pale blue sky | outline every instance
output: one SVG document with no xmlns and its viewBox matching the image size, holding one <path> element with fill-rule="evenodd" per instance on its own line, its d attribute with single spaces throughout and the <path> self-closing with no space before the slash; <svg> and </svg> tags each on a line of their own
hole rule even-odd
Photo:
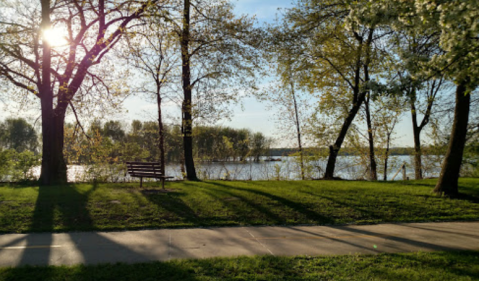
<svg viewBox="0 0 479 281">
<path fill-rule="evenodd" d="M 266 104 L 258 102 L 254 97 L 247 97 L 242 100 L 243 107 L 239 105 L 234 107 L 234 115 L 231 120 L 224 120 L 217 123 L 217 125 L 226 126 L 237 128 L 246 128 L 260 132 L 270 137 L 275 137 L 275 124 L 273 120 L 273 111 L 266 109 Z M 281 8 L 292 7 L 291 0 L 241 0 L 232 2 L 235 4 L 235 12 L 239 15 L 246 14 L 251 15 L 255 15 L 260 25 L 266 22 L 272 22 L 275 18 Z M 156 113 L 155 106 L 138 97 L 133 97 L 128 99 L 125 106 L 128 111 L 128 116 L 122 116 L 126 119 L 141 119 L 156 118 L 148 112 Z M 278 140 L 275 146 L 282 146 L 287 144 L 284 141 Z M 173 105 L 170 110 L 177 110 Z"/>
<path fill-rule="evenodd" d="M 273 119 L 274 110 L 267 110 L 266 104 L 258 102 L 254 97 L 247 97 L 242 100 L 243 107 L 239 105 L 234 107 L 234 115 L 231 120 L 225 120 L 218 122 L 218 125 L 234 127 L 235 128 L 246 128 L 260 132 L 270 137 L 276 137 L 276 125 Z M 287 8 L 292 7 L 293 0 L 239 0 L 234 2 L 235 6 L 235 11 L 238 15 L 242 14 L 255 15 L 260 25 L 266 22 L 272 22 L 280 11 L 281 8 Z M 125 112 L 108 116 L 108 119 L 119 120 L 129 124 L 133 119 L 147 120 L 155 120 L 157 111 L 155 103 L 142 97 L 133 96 L 125 100 L 124 104 Z M 398 125 L 396 146 L 412 146 L 411 127 L 411 120 L 407 117 Z M 165 111 L 171 115 L 178 116 L 178 106 L 170 103 L 165 105 Z M 274 146 L 285 146 L 292 143 L 291 142 L 278 139 Z M 30 120 L 35 120 L 40 113 L 36 112 L 31 114 Z M 0 117 L 1 120 L 11 114 L 4 112 Z M 74 118 L 69 118 L 70 123 L 74 121 Z M 6 106 L 11 107 L 10 101 Z M 12 115 L 19 116 L 12 112 Z M 25 111 L 22 115 L 25 115 Z"/>
<path fill-rule="evenodd" d="M 281 139 L 278 135 L 276 125 L 274 121 L 274 109 L 268 110 L 266 104 L 258 101 L 253 97 L 247 97 L 242 100 L 242 106 L 239 105 L 234 107 L 234 114 L 231 120 L 223 120 L 217 123 L 217 125 L 233 127 L 234 128 L 247 128 L 257 132 L 261 132 L 267 136 L 276 138 L 274 146 L 279 147 L 294 145 L 294 136 L 289 140 Z M 282 8 L 288 8 L 293 6 L 293 0 L 239 0 L 234 2 L 235 6 L 235 12 L 239 15 L 244 14 L 255 15 L 260 25 L 266 22 L 273 22 L 276 17 L 281 11 Z M 134 96 L 126 100 L 125 107 L 128 111 L 127 115 L 122 114 L 117 116 L 111 118 L 123 120 L 128 123 L 135 119 L 148 120 L 156 120 L 156 105 L 140 97 Z M 402 122 L 397 126 L 397 130 L 395 146 L 413 146 L 412 133 L 412 128 L 410 119 L 405 115 Z M 173 115 L 177 116 L 178 106 L 173 104 L 165 105 L 165 111 Z"/>
</svg>

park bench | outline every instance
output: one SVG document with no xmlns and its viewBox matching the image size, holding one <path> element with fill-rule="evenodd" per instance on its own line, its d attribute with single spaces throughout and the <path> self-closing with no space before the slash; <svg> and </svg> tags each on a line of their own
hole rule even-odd
<svg viewBox="0 0 479 281">
<path fill-rule="evenodd" d="M 162 184 L 162 188 L 164 189 L 164 183 L 165 179 L 170 178 L 174 178 L 170 176 L 166 176 L 161 173 L 161 167 L 159 162 L 126 162 L 128 172 L 131 177 L 140 177 L 140 187 L 142 187 L 143 178 L 156 178 L 161 180 Z"/>
</svg>

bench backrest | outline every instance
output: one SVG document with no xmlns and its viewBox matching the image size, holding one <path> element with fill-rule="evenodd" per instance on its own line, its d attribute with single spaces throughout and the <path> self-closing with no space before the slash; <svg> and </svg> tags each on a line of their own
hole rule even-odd
<svg viewBox="0 0 479 281">
<path fill-rule="evenodd" d="M 153 176 L 160 176 L 162 175 L 161 171 L 161 167 L 159 162 L 126 162 L 127 166 L 128 172 L 131 176 L 140 176 L 144 177 Z"/>
</svg>

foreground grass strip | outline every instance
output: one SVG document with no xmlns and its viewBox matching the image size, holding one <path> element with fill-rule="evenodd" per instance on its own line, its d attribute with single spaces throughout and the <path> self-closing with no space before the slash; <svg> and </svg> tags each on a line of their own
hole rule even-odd
<svg viewBox="0 0 479 281">
<path fill-rule="evenodd" d="M 169 193 L 158 192 L 160 184 L 152 183 L 145 188 L 150 191 L 140 190 L 137 183 L 121 184 L 76 184 L 49 187 L 27 186 L 0 186 L 0 232 L 8 233 L 77 231 L 216 226 L 263 225 L 290 225 L 305 224 L 326 225 L 351 223 L 362 224 L 396 222 L 479 220 L 479 179 L 460 179 L 460 189 L 464 196 L 458 199 L 451 199 L 438 197 L 432 193 L 436 180 L 397 182 L 314 181 L 235 181 L 175 182 L 166 184 L 166 188 L 175 190 Z"/>
<path fill-rule="evenodd" d="M 270 256 L 208 259 L 200 260 L 184 260 L 165 262 L 159 262 L 129 265 L 125 264 L 86 266 L 82 265 L 70 267 L 36 267 L 0 268 L 0 280 L 132 280 L 402 280 L 479 280 L 479 251 L 459 251 L 457 252 L 447 252 L 396 254 L 362 255 L 326 257 L 274 257 Z"/>
</svg>

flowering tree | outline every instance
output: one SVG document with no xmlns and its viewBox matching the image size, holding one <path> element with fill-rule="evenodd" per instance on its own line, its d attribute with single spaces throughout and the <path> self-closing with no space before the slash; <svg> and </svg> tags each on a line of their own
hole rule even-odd
<svg viewBox="0 0 479 281">
<path fill-rule="evenodd" d="M 419 79 L 425 77 L 443 76 L 452 81 L 456 84 L 456 102 L 454 120 L 448 149 L 443 164 L 440 177 L 434 191 L 449 196 L 456 196 L 458 192 L 458 178 L 465 145 L 469 114 L 470 100 L 470 93 L 476 89 L 479 83 L 479 3 L 475 1 L 418 0 L 412 1 L 395 0 L 391 1 L 382 0 L 369 2 L 356 8 L 349 16 L 351 22 L 359 22 L 365 25 L 382 25 L 413 34 L 437 34 L 439 38 L 438 45 L 442 52 L 437 54 L 426 60 L 418 60 L 413 56 L 408 57 L 417 67 L 413 71 L 413 78 Z"/>
</svg>

